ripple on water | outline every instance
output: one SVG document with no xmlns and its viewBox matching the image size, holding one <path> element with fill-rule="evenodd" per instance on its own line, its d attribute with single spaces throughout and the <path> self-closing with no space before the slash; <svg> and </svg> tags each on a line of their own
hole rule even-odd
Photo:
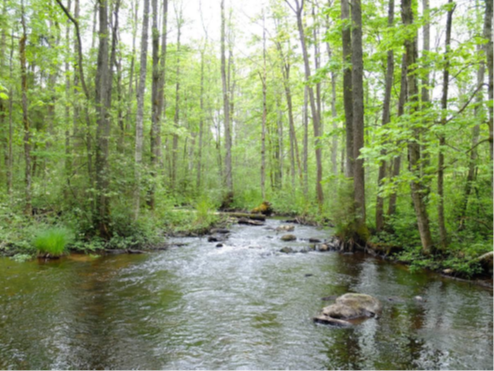
<svg viewBox="0 0 494 371">
<path fill-rule="evenodd" d="M 402 267 L 359 255 L 343 255 L 335 253 L 278 254 L 282 247 L 289 246 L 297 250 L 309 246 L 308 238 L 325 239 L 330 231 L 296 225 L 294 233 L 299 238 L 292 242 L 280 241 L 281 233 L 274 230 L 281 222 L 269 219 L 264 227 L 232 226 L 230 236 L 221 249 L 203 238 L 175 239 L 188 245 L 149 255 L 123 255 L 86 259 L 63 259 L 45 264 L 34 262 L 21 264 L 0 258 L 0 327 L 0 369 L 90 368 L 201 369 L 390 369 L 492 369 L 492 291 L 426 274 L 412 274 Z M 383 316 L 378 320 L 372 319 L 352 328 L 336 329 L 313 324 L 310 318 L 329 302 L 319 299 L 351 291 L 376 295 L 384 304 Z M 418 294 L 427 301 L 419 303 L 412 299 Z"/>
</svg>

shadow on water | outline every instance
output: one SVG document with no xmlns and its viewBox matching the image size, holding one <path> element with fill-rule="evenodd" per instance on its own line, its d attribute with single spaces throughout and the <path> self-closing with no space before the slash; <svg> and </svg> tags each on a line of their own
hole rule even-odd
<svg viewBox="0 0 494 371">
<path fill-rule="evenodd" d="M 34 261 L 22 264 L 3 258 L 0 262 L 0 369 L 135 369 L 387 369 L 493 369 L 492 291 L 461 282 L 450 281 L 428 273 L 411 273 L 404 267 L 358 254 L 344 255 L 333 253 L 280 254 L 278 250 L 287 245 L 297 250 L 308 246 L 307 238 L 325 238 L 330 232 L 297 225 L 295 232 L 299 240 L 287 243 L 280 240 L 281 233 L 261 227 L 233 226 L 230 238 L 220 250 L 203 238 L 179 239 L 185 246 L 154 254 L 96 257 L 76 255 L 53 262 Z M 368 320 L 350 328 L 339 329 L 313 324 L 310 318 L 333 301 L 322 301 L 323 297 L 334 297 L 348 292 L 362 292 L 376 296 L 384 304 L 381 318 Z M 269 220 L 267 226 L 274 229 L 279 221 Z M 425 299 L 420 302 L 414 299 L 418 294 Z"/>
</svg>

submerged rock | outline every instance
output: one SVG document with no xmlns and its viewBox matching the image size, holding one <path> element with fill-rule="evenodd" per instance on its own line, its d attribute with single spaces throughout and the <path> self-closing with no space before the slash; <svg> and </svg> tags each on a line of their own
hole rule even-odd
<svg viewBox="0 0 494 371">
<path fill-rule="evenodd" d="M 322 252 L 329 251 L 329 246 L 326 244 L 321 244 L 317 246 L 317 250 Z"/>
<path fill-rule="evenodd" d="M 218 243 L 218 245 L 217 243 L 215 247 L 218 248 L 222 248 L 224 245 L 222 243 Z"/>
<path fill-rule="evenodd" d="M 221 228 L 215 228 L 211 230 L 211 233 L 214 234 L 226 234 L 230 233 L 230 230 Z"/>
<path fill-rule="evenodd" d="M 336 298 L 336 303 L 326 307 L 322 310 L 321 314 L 313 319 L 316 322 L 329 324 L 339 326 L 352 324 L 346 320 L 350 320 L 364 318 L 379 317 L 382 311 L 382 306 L 378 299 L 366 294 L 349 293 Z"/>
<path fill-rule="evenodd" d="M 314 238 L 309 238 L 309 242 L 312 243 L 320 243 L 321 241 L 320 239 Z"/>
<path fill-rule="evenodd" d="M 295 251 L 290 247 L 284 247 L 281 249 L 280 250 L 281 253 L 286 253 L 286 254 L 290 253 L 294 253 Z"/>
<path fill-rule="evenodd" d="M 209 236 L 207 240 L 209 242 L 222 242 L 226 240 L 226 237 L 223 235 L 211 235 L 213 236 Z"/>
<path fill-rule="evenodd" d="M 293 241 L 297 239 L 297 237 L 295 235 L 291 234 L 286 234 L 281 237 L 281 240 L 286 242 L 289 241 Z"/>
</svg>

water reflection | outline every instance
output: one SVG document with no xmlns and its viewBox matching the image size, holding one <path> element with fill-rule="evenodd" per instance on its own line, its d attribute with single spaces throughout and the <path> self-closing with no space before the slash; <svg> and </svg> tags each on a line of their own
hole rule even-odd
<svg viewBox="0 0 494 371">
<path fill-rule="evenodd" d="M 16 263 L 8 259 L 0 260 L 0 369 L 101 369 L 105 368 L 122 369 L 336 369 L 492 369 L 492 292 L 466 283 L 450 281 L 431 275 L 410 273 L 406 268 L 356 254 L 318 253 L 277 255 L 277 250 L 286 245 L 273 230 L 235 226 L 225 249 L 217 249 L 203 239 L 186 239 L 187 246 L 156 254 L 99 257 L 75 256 L 55 262 Z M 329 302 L 319 298 L 347 292 L 364 292 L 378 297 L 384 304 L 382 316 L 348 329 L 336 329 L 313 324 L 310 318 Z M 325 238 L 327 232 L 308 227 L 296 227 L 295 234 L 299 237 Z M 288 244 L 297 250 L 308 244 L 301 239 Z M 420 303 L 412 298 L 421 295 L 426 300 Z M 272 228 L 279 222 L 270 221 Z"/>
</svg>

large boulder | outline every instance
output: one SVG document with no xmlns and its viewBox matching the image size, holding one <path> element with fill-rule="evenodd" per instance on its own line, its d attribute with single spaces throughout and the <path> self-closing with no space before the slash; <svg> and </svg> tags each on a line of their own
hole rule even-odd
<svg viewBox="0 0 494 371">
<path fill-rule="evenodd" d="M 350 320 L 362 318 L 379 317 L 382 311 L 382 306 L 378 299 L 366 294 L 348 293 L 335 299 L 336 303 L 326 307 L 322 311 L 320 315 L 314 318 L 314 322 L 325 323 L 335 325 L 340 325 L 352 324 L 347 320 Z"/>
</svg>

